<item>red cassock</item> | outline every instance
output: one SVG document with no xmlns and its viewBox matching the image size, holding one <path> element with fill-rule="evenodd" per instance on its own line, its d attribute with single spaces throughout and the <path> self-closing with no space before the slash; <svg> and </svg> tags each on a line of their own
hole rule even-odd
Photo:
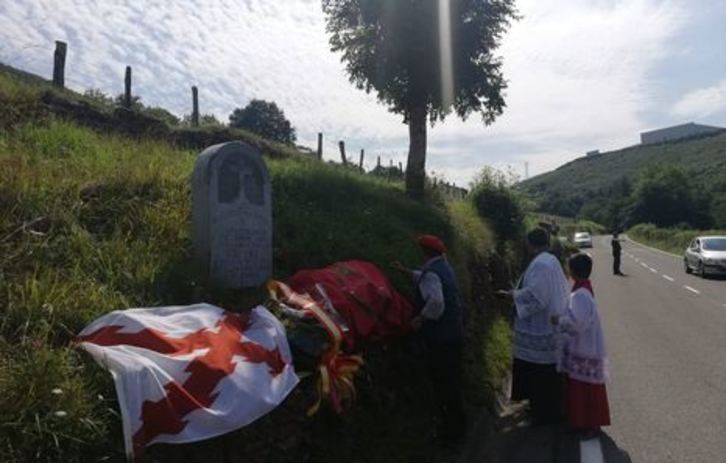
<svg viewBox="0 0 726 463">
<path fill-rule="evenodd" d="M 568 423 L 572 428 L 579 429 L 595 429 L 602 426 L 606 426 L 610 425 L 610 414 L 606 388 L 605 384 L 593 384 L 580 381 L 570 378 L 566 378 L 565 399 L 566 415 Z"/>
</svg>

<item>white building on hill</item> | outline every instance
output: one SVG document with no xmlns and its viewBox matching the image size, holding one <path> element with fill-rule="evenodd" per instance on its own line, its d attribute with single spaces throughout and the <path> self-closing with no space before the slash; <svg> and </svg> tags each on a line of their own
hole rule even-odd
<svg viewBox="0 0 726 463">
<path fill-rule="evenodd" d="M 703 125 L 692 122 L 689 123 L 641 133 L 641 144 L 645 145 L 675 141 L 697 136 L 714 134 L 726 129 L 719 127 Z"/>
</svg>

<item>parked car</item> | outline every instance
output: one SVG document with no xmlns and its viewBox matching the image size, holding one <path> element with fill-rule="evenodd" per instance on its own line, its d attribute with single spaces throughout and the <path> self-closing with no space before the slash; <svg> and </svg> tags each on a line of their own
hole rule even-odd
<svg viewBox="0 0 726 463">
<path fill-rule="evenodd" d="M 579 232 L 575 233 L 573 241 L 575 245 L 579 248 L 592 248 L 593 244 L 591 235 L 587 232 Z"/>
<path fill-rule="evenodd" d="M 726 275 L 726 236 L 703 236 L 695 238 L 685 252 L 684 261 L 684 266 L 686 273 L 696 272 L 705 278 L 709 274 L 717 274 Z"/>
</svg>

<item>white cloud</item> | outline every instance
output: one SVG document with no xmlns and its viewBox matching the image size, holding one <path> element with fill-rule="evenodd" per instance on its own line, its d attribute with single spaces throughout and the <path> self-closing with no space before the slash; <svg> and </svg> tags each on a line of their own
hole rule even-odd
<svg viewBox="0 0 726 463">
<path fill-rule="evenodd" d="M 365 147 L 368 167 L 374 166 L 376 155 L 397 161 L 405 159 L 408 132 L 400 117 L 387 112 L 373 97 L 351 87 L 338 56 L 330 52 L 319 0 L 188 0 L 176 2 L 151 2 L 139 0 L 19 0 L 0 2 L 0 45 L 0 60 L 48 77 L 51 72 L 53 39 L 69 41 L 67 80 L 76 89 L 95 87 L 115 95 L 122 91 L 124 67 L 129 63 L 134 69 L 134 90 L 149 104 L 164 106 L 178 114 L 190 112 L 190 85 L 199 85 L 201 110 L 225 119 L 234 108 L 245 105 L 252 97 L 276 101 L 295 125 L 302 143 L 314 146 L 318 130 L 324 132 L 326 158 L 339 159 L 337 140 L 344 139 L 353 158 Z M 634 142 L 642 126 L 641 113 L 654 105 L 649 78 L 650 70 L 669 53 L 669 40 L 689 19 L 684 1 L 644 0 L 519 0 L 518 5 L 525 18 L 513 26 L 500 51 L 505 61 L 505 75 L 509 82 L 506 113 L 491 127 L 485 128 L 475 116 L 465 123 L 452 117 L 429 132 L 429 169 L 441 172 L 464 186 L 484 164 L 522 168 L 529 161 L 531 174 L 551 169 L 590 149 L 616 148 Z"/>
<path fill-rule="evenodd" d="M 673 107 L 671 112 L 674 116 L 699 118 L 700 117 L 707 117 L 720 112 L 726 112 L 726 78 L 712 86 L 696 90 L 686 94 Z"/>
</svg>

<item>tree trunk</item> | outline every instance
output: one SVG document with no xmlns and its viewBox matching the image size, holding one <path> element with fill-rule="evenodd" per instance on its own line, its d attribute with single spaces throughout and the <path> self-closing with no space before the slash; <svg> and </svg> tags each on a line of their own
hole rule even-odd
<svg viewBox="0 0 726 463">
<path fill-rule="evenodd" d="M 426 145 L 427 147 L 427 111 L 425 106 L 413 108 L 410 112 L 408 120 L 410 141 L 405 180 L 406 186 L 406 193 L 410 196 L 417 199 L 423 199 L 424 195 L 425 179 Z"/>
</svg>

